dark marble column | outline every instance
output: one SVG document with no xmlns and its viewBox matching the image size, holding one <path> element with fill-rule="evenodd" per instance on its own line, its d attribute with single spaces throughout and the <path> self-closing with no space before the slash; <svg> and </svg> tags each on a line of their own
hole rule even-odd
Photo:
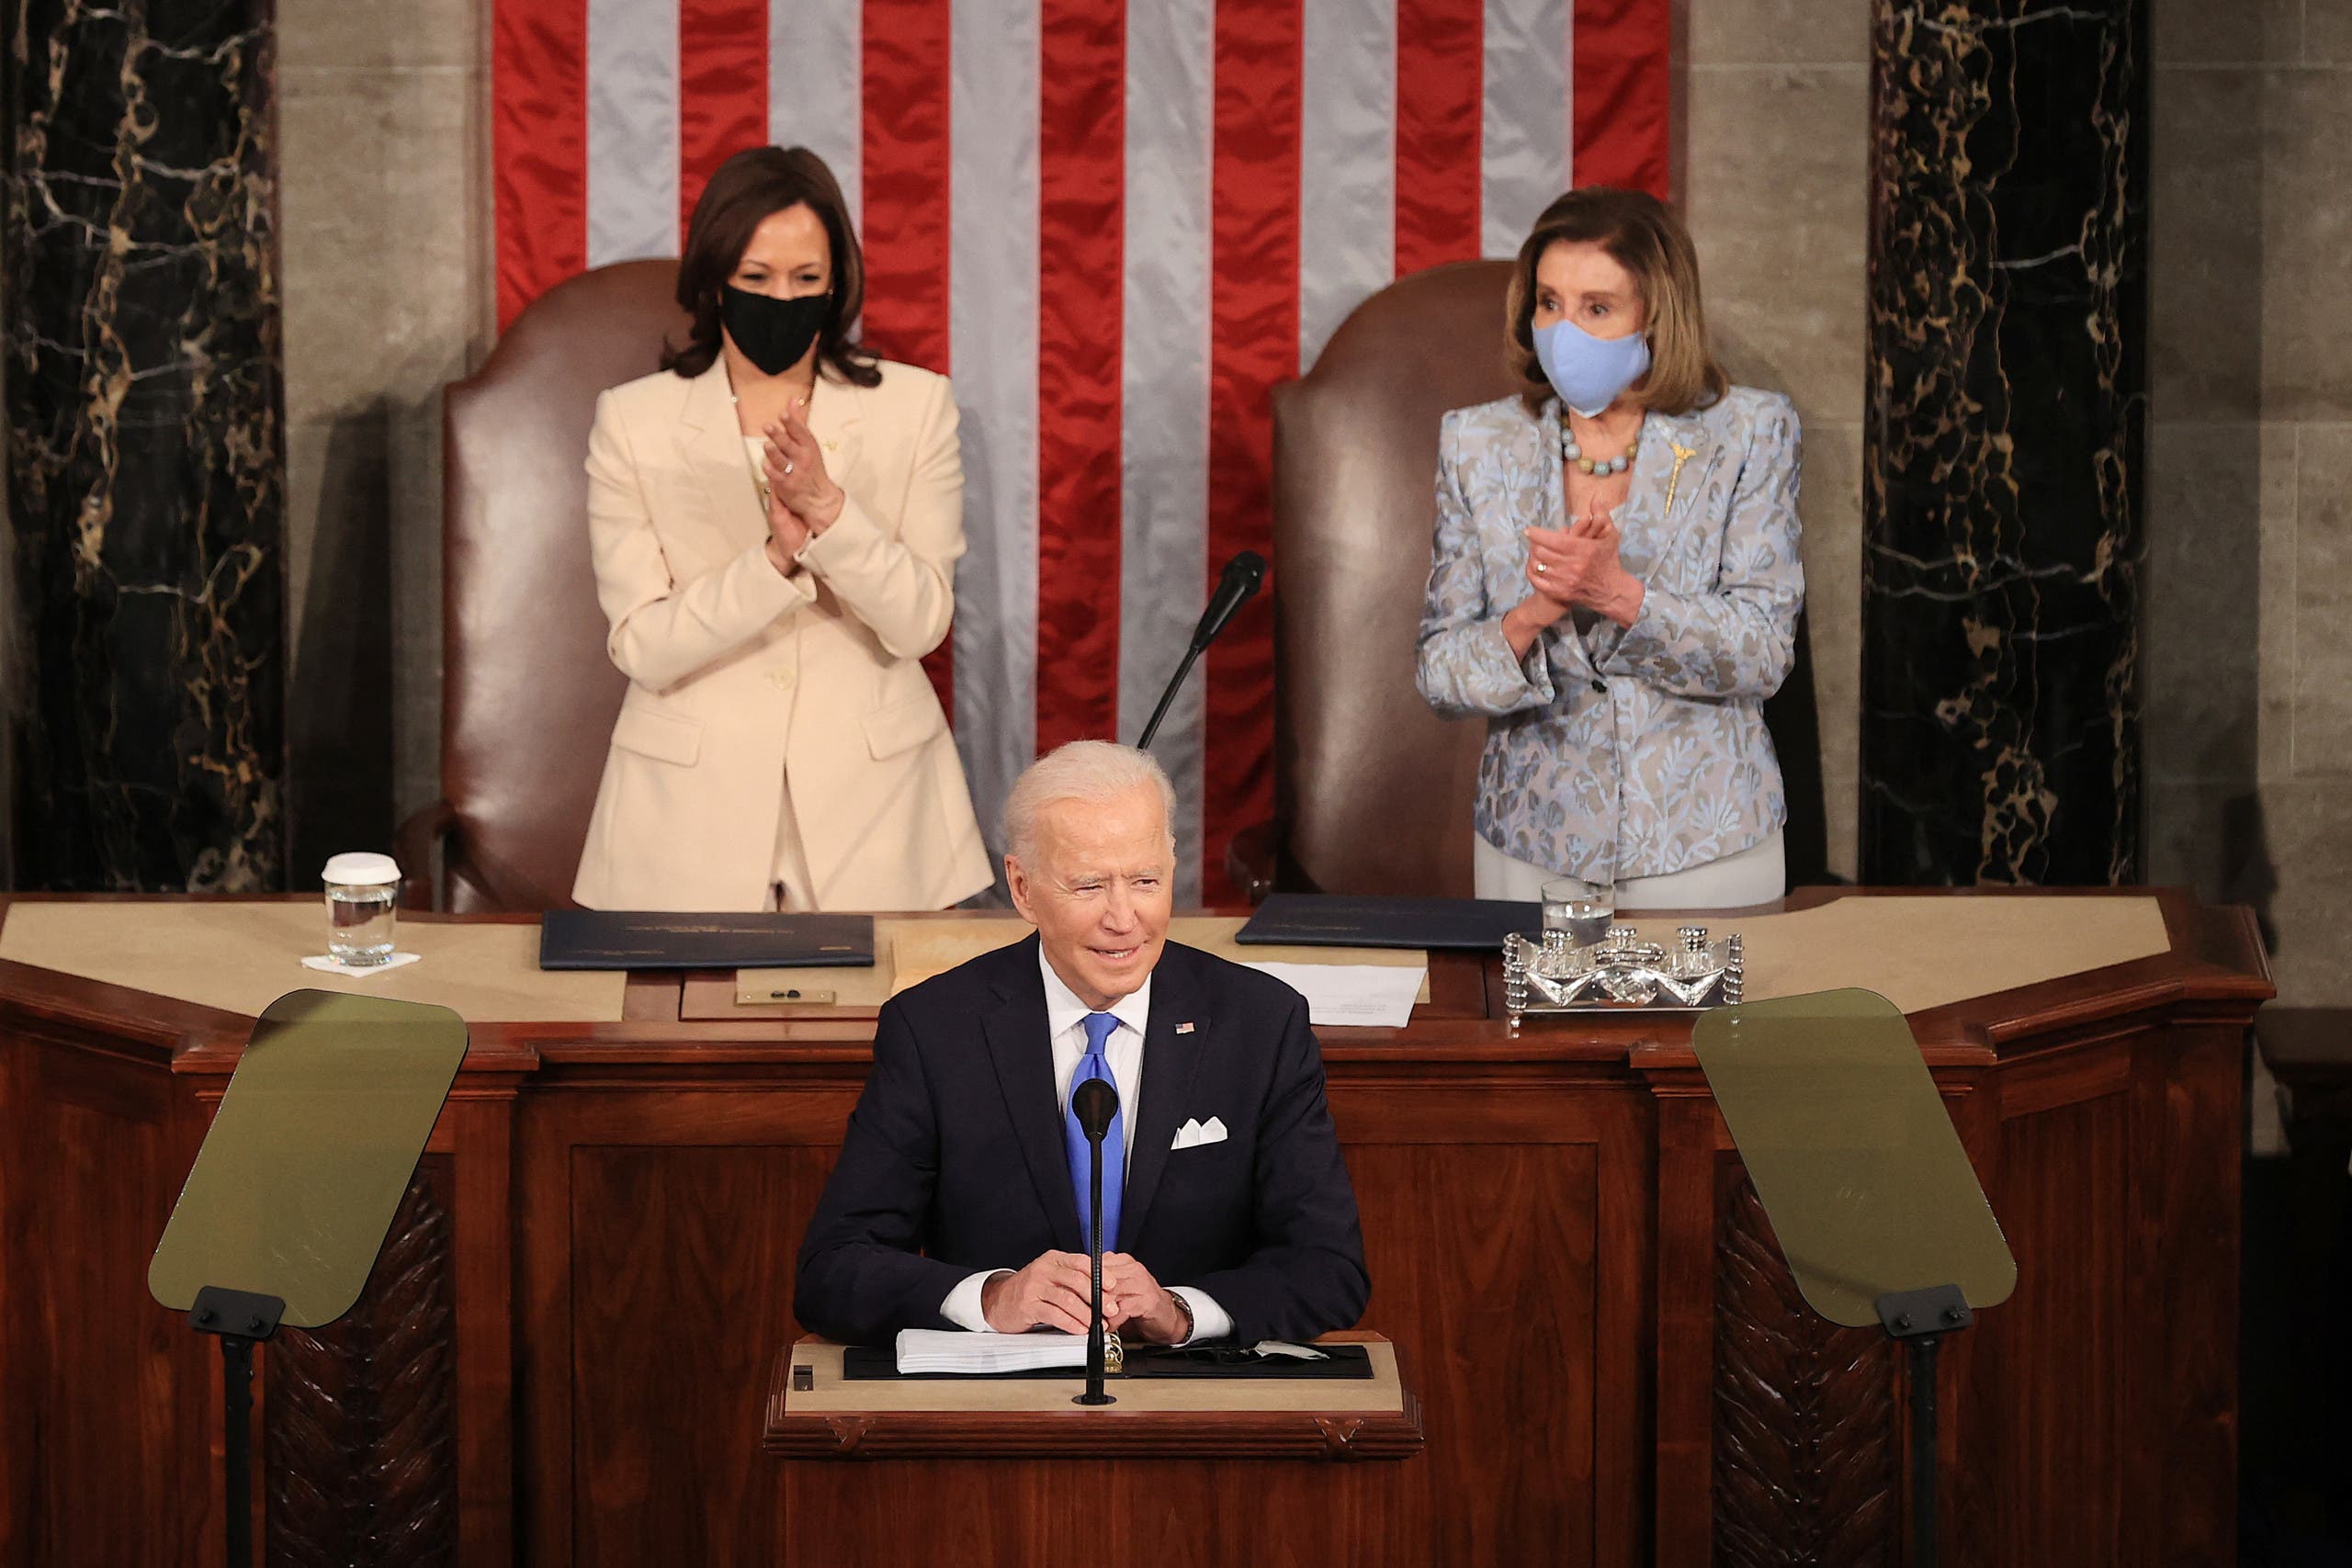
<svg viewBox="0 0 2352 1568">
<path fill-rule="evenodd" d="M 14 843 L 18 887 L 249 891 L 278 886 L 283 863 L 284 462 L 269 0 L 2 0 L 9 20 L 0 67 L 7 123 L 0 339 L 6 356 L 9 519 L 14 536 Z"/>
<path fill-rule="evenodd" d="M 1874 0 L 1863 581 L 1860 875 L 1885 884 L 2115 884 L 2137 880 L 2143 859 L 2140 650 L 2147 210 L 2148 0 Z"/>
</svg>

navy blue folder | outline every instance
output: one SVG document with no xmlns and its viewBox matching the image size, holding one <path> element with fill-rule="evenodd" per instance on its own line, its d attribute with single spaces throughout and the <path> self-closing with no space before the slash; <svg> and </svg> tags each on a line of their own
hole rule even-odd
<svg viewBox="0 0 2352 1568">
<path fill-rule="evenodd" d="M 633 911 L 550 910 L 543 915 L 539 965 L 544 970 L 653 969 L 721 969 L 782 967 L 869 967 L 875 963 L 873 920 L 865 914 L 638 912 Z"/>
<path fill-rule="evenodd" d="M 1235 937 L 1242 944 L 1313 945 L 1432 950 L 1461 949 L 1498 951 L 1510 931 L 1532 933 L 1541 930 L 1541 906 L 1537 903 L 1408 897 L 1347 896 L 1277 893 L 1270 896 Z"/>
</svg>

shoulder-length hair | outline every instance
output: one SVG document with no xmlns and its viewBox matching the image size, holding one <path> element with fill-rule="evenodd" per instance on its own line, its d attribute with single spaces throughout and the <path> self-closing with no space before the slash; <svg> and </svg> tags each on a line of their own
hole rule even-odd
<svg viewBox="0 0 2352 1568">
<path fill-rule="evenodd" d="M 1683 224 L 1662 201 L 1642 191 L 1593 186 L 1569 191 L 1547 206 L 1517 254 L 1508 297 L 1506 363 L 1532 412 L 1554 394 L 1532 346 L 1537 265 L 1549 246 L 1561 242 L 1595 242 L 1633 276 L 1642 299 L 1651 366 L 1629 390 L 1638 404 L 1668 414 L 1679 415 L 1715 402 L 1728 390 L 1728 378 L 1708 348 L 1695 250 Z"/>
<path fill-rule="evenodd" d="M 862 310 L 865 283 L 863 258 L 838 182 L 823 160 L 808 149 L 768 147 L 743 150 L 729 157 L 712 175 L 693 209 L 677 276 L 676 301 L 693 319 L 685 344 L 666 346 L 662 367 L 688 378 L 707 371 L 721 352 L 720 290 L 733 275 L 759 224 L 773 213 L 805 203 L 824 225 L 831 251 L 831 287 L 816 351 L 820 370 L 862 388 L 877 385 L 882 378 L 871 354 L 847 338 Z"/>
</svg>

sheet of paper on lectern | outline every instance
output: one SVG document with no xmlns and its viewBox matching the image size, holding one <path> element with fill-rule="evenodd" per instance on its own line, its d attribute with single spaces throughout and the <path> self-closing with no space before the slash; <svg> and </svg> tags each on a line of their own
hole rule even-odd
<svg viewBox="0 0 2352 1568">
<path fill-rule="evenodd" d="M 1409 1021 L 1412 1008 L 1426 978 L 1427 968 L 1279 963 L 1255 963 L 1248 965 L 1281 980 L 1301 993 L 1308 1001 L 1311 1022 L 1316 1025 L 1401 1028 Z"/>
</svg>

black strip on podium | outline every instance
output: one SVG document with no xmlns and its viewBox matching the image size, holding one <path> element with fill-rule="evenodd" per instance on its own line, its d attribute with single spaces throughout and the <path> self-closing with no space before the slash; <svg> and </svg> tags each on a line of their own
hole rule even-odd
<svg viewBox="0 0 2352 1568">
<path fill-rule="evenodd" d="M 1268 1380 L 1302 1379 L 1370 1380 L 1374 1376 L 1368 1351 L 1363 1345 L 1317 1345 L 1327 1359 L 1310 1360 L 1278 1354 L 1263 1356 L 1236 1347 L 1137 1348 L 1127 1350 L 1122 1377 Z M 887 1347 L 848 1347 L 844 1352 L 844 1381 L 1006 1381 L 1069 1380 L 1085 1376 L 1083 1366 L 1035 1369 L 992 1373 L 899 1373 L 896 1368 L 894 1348 Z"/>
</svg>

